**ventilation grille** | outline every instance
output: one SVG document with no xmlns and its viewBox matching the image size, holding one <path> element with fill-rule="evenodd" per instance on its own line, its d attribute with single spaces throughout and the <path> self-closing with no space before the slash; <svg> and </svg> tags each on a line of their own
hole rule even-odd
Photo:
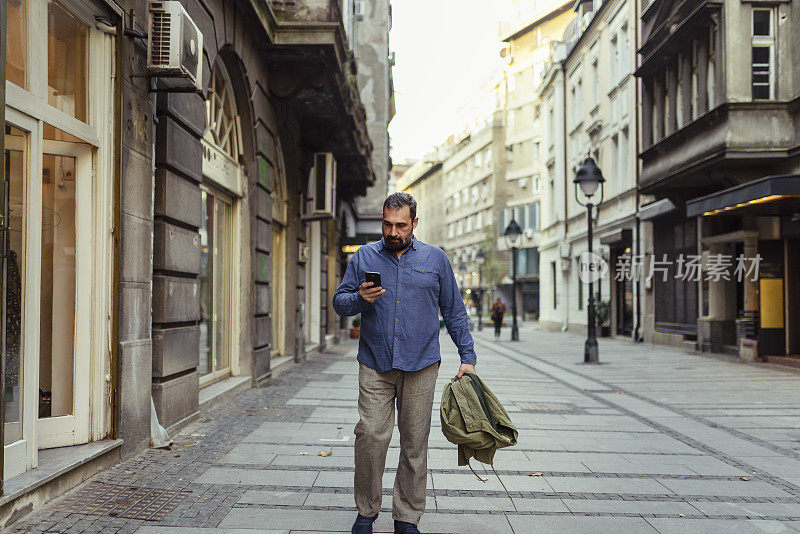
<svg viewBox="0 0 800 534">
<path fill-rule="evenodd" d="M 151 40 L 152 44 L 151 53 L 151 65 L 155 67 L 170 67 L 170 49 L 171 27 L 171 16 L 168 12 L 154 10 L 152 13 L 152 26 L 151 30 L 152 34 Z"/>
</svg>

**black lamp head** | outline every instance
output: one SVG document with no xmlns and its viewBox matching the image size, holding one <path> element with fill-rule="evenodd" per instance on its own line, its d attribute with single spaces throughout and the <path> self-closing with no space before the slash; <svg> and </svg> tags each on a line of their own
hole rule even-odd
<svg viewBox="0 0 800 534">
<path fill-rule="evenodd" d="M 576 184 L 580 187 L 582 192 L 588 197 L 591 197 L 595 192 L 600 184 L 605 181 L 605 180 L 600 169 L 596 164 L 592 157 L 588 157 L 578 170 L 574 182 Z"/>
<path fill-rule="evenodd" d="M 510 237 L 512 239 L 517 237 L 522 234 L 522 229 L 514 219 L 512 219 L 504 232 L 504 236 Z"/>
</svg>

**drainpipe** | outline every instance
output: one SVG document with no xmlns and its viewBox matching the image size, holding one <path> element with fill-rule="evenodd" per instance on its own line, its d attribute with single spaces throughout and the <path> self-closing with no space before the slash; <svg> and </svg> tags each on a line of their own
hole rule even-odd
<svg viewBox="0 0 800 534">
<path fill-rule="evenodd" d="M 114 96 L 115 115 L 114 120 L 114 134 L 115 146 L 114 150 L 113 207 L 112 252 L 113 256 L 112 273 L 113 278 L 112 287 L 112 304 L 110 356 L 110 385 L 111 435 L 114 439 L 119 439 L 119 423 L 120 419 L 119 406 L 119 332 L 120 258 L 121 195 L 122 157 L 122 136 L 123 112 L 122 81 L 124 77 L 123 66 L 124 48 L 127 44 L 124 38 L 124 16 L 118 21 L 116 29 Z"/>
<path fill-rule="evenodd" d="M 568 226 L 568 196 L 567 192 L 568 188 L 568 172 L 569 166 L 567 156 L 567 119 L 566 104 L 567 102 L 565 61 L 560 62 L 562 81 L 561 79 L 562 111 L 562 122 L 563 126 L 562 147 L 564 186 L 564 193 L 563 197 L 564 203 L 563 234 L 565 243 L 567 242 Z M 564 317 L 562 323 L 562 331 L 567 331 L 569 322 L 569 290 L 569 284 L 565 284 L 564 313 Z M 556 276 L 561 267 L 562 260 L 559 252 L 558 259 L 558 266 L 556 270 Z"/>
<path fill-rule="evenodd" d="M 5 91 L 6 41 L 5 37 L 7 2 L 0 2 L 0 27 L 3 31 L 4 35 L 0 42 L 0 127 L 0 169 L 5 169 L 5 163 L 4 159 L 5 153 L 4 137 L 5 127 Z M 0 415 L 5 415 L 5 356 L 6 352 L 5 341 L 5 311 L 0 316 L 2 320 L 2 350 L 0 350 Z M 0 453 L 0 495 L 3 495 L 4 467 L 4 454 Z M 5 199 L 2 208 L 2 230 L 6 228 L 7 215 L 6 210 L 7 202 Z M 7 238 L 4 230 L 0 232 L 3 241 L 0 253 L 5 259 Z M 4 436 L 4 424 L 0 420 L 0 446 L 5 443 Z M 2 196 L 6 197 L 5 180 L 0 185 L 3 189 Z M 2 267 L 2 272 L 5 273 L 5 261 L 3 258 Z M 3 285 L 5 285 L 5 276 L 3 276 Z M 5 288 L 3 287 L 3 294 L 5 294 Z"/>
<path fill-rule="evenodd" d="M 639 181 L 640 175 L 640 164 L 638 156 L 640 149 L 640 140 L 641 130 L 640 128 L 641 82 L 640 78 L 636 78 L 634 114 L 636 128 L 635 141 L 635 149 L 636 155 L 634 168 L 635 170 L 635 211 L 634 244 L 634 257 L 638 258 L 641 253 L 641 240 L 640 197 Z M 642 314 L 641 307 L 641 280 L 637 278 L 634 281 L 636 314 L 633 336 L 634 343 L 643 341 L 643 334 L 640 330 Z M 634 19 L 635 42 L 638 44 L 639 40 L 639 12 L 637 4 Z M 638 63 L 639 57 L 637 53 L 634 53 L 634 65 L 638 70 Z"/>
</svg>

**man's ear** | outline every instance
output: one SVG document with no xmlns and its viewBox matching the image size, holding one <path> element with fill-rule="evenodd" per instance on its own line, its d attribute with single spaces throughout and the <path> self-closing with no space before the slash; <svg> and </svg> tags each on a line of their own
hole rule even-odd
<svg viewBox="0 0 800 534">
<path fill-rule="evenodd" d="M 419 219 L 417 216 L 412 222 L 412 230 L 416 229 L 416 228 L 418 224 Z"/>
</svg>

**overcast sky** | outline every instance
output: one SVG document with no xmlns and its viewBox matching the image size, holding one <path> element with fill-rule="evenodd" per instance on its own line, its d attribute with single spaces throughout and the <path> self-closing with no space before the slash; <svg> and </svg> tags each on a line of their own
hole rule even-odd
<svg viewBox="0 0 800 534">
<path fill-rule="evenodd" d="M 390 36 L 390 49 L 396 52 L 396 64 L 393 70 L 397 113 L 389 125 L 392 147 L 392 158 L 396 163 L 408 158 L 419 158 L 444 140 L 457 125 L 458 112 L 475 98 L 481 86 L 500 65 L 498 27 L 503 1 L 469 0 L 394 0 L 392 4 L 393 24 Z"/>
</svg>

